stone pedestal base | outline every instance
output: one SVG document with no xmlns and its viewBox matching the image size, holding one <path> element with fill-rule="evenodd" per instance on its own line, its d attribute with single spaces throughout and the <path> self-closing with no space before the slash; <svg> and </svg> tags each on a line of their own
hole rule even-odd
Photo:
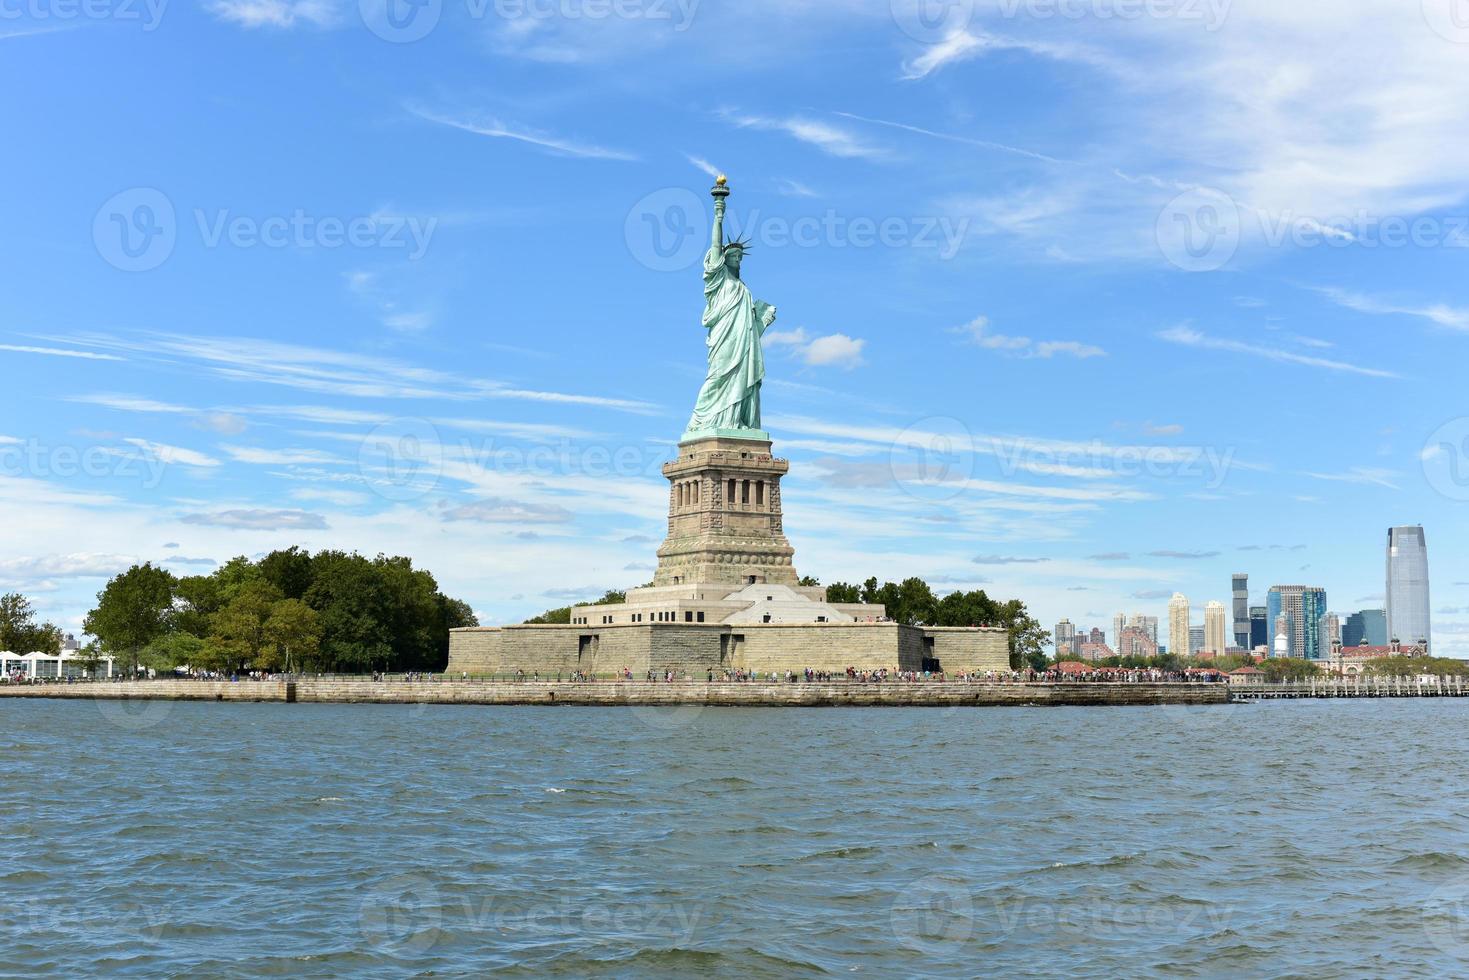
<svg viewBox="0 0 1469 980">
<path fill-rule="evenodd" d="M 670 481 L 668 536 L 657 552 L 659 560 L 654 586 L 718 584 L 736 587 L 753 583 L 797 584 L 798 577 L 793 566 L 794 550 L 783 533 L 779 478 L 789 470 L 788 461 L 773 457 L 769 439 L 746 438 L 743 430 L 739 436 L 721 434 L 691 438 L 679 444 L 679 458 L 663 465 L 664 474 Z"/>
</svg>

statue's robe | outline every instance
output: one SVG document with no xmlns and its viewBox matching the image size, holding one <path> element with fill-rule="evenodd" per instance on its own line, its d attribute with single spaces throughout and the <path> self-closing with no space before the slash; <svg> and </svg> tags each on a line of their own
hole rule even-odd
<svg viewBox="0 0 1469 980">
<path fill-rule="evenodd" d="M 702 324 L 707 332 L 708 371 L 687 428 L 690 432 L 715 429 L 760 429 L 760 387 L 765 373 L 761 340 L 765 328 L 763 317 L 770 304 L 754 300 L 747 286 L 729 271 L 720 248 L 711 246 L 704 258 L 704 288 L 706 303 Z"/>
</svg>

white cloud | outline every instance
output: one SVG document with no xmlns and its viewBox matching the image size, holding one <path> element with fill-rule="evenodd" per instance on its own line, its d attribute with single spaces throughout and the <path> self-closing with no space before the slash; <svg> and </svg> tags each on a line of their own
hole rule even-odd
<svg viewBox="0 0 1469 980">
<path fill-rule="evenodd" d="M 1317 357 L 1297 354 L 1270 347 L 1222 338 L 1211 337 L 1189 327 L 1180 325 L 1157 333 L 1158 338 L 1171 343 L 1195 348 L 1239 353 L 1281 362 L 1377 378 L 1398 379 L 1400 375 L 1386 370 Z"/>
<path fill-rule="evenodd" d="M 428 328 L 432 322 L 432 317 L 428 312 L 407 312 L 390 314 L 383 317 L 383 324 L 391 329 L 407 333 L 413 333 L 420 332 Z"/>
<path fill-rule="evenodd" d="M 1376 486 L 1399 491 L 1399 485 L 1393 482 L 1399 475 L 1393 471 L 1379 468 L 1351 467 L 1343 473 L 1327 473 L 1307 472 L 1302 474 L 1317 480 Z"/>
<path fill-rule="evenodd" d="M 339 490 L 324 488 L 305 487 L 292 490 L 291 497 L 298 500 L 322 502 L 345 507 L 357 506 L 369 502 L 372 498 L 364 493 L 346 490 Z"/>
<path fill-rule="evenodd" d="M 989 331 L 989 319 L 983 315 L 956 329 L 955 332 L 966 335 L 971 342 L 980 347 L 1019 357 L 1049 359 L 1059 354 L 1082 359 L 1106 356 L 1106 351 L 1097 346 L 1074 341 L 1035 341 L 1028 337 L 996 334 Z"/>
<path fill-rule="evenodd" d="M 119 361 L 124 359 L 114 355 L 85 351 L 43 347 L 4 344 L 0 344 L 0 351 L 4 351 L 91 360 Z"/>
<path fill-rule="evenodd" d="M 1331 287 L 1318 287 L 1315 291 L 1341 306 L 1361 313 L 1377 315 L 1404 315 L 1428 320 L 1438 326 L 1460 331 L 1469 331 L 1469 308 L 1456 308 L 1445 304 L 1413 305 L 1395 303 L 1363 294 Z"/>
<path fill-rule="evenodd" d="M 788 347 L 805 363 L 811 366 L 832 366 L 847 369 L 855 368 L 863 363 L 862 354 L 866 341 L 838 333 L 811 338 L 803 327 L 788 331 L 769 331 L 763 337 L 767 347 Z"/>
<path fill-rule="evenodd" d="M 820 120 L 797 116 L 776 118 L 751 115 L 730 114 L 727 118 L 740 127 L 777 131 L 782 132 L 800 141 L 816 147 L 832 156 L 847 158 L 879 159 L 887 155 L 885 151 L 866 142 L 849 130 Z"/>
<path fill-rule="evenodd" d="M 156 442 L 140 438 L 127 438 L 122 441 L 137 448 L 147 455 L 164 463 L 171 464 L 179 464 L 196 467 L 215 467 L 221 465 L 218 460 L 198 451 Z"/>
<path fill-rule="evenodd" d="M 349 461 L 321 450 L 293 448 L 283 448 L 275 449 L 259 447 L 245 447 L 230 445 L 220 446 L 234 461 L 250 464 L 276 465 L 313 464 L 342 464 Z"/>
<path fill-rule="evenodd" d="M 724 172 L 706 159 L 697 155 L 685 154 L 687 160 L 699 169 L 711 177 L 718 177 Z"/>
<path fill-rule="evenodd" d="M 0 560 L 0 579 L 14 581 L 49 578 L 108 577 L 126 569 L 137 561 L 130 555 L 113 554 L 71 553 L 32 557 L 11 558 Z"/>
<path fill-rule="evenodd" d="M 206 513 L 192 513 L 183 515 L 178 519 L 186 524 L 220 527 L 242 530 L 269 531 L 278 530 L 325 530 L 329 526 L 321 515 L 299 510 L 248 509 L 231 509 Z"/>
<path fill-rule="evenodd" d="M 288 29 L 303 23 L 318 27 L 333 27 L 339 20 L 337 6 L 327 0 L 215 0 L 207 5 L 209 10 L 222 20 L 250 29 L 265 27 Z"/>
<path fill-rule="evenodd" d="M 508 139 L 539 147 L 558 154 L 587 158 L 626 161 L 635 161 L 639 156 L 630 152 L 577 141 L 524 127 L 506 123 L 493 117 L 458 118 L 409 105 L 405 108 L 420 119 L 487 137 Z"/>
</svg>

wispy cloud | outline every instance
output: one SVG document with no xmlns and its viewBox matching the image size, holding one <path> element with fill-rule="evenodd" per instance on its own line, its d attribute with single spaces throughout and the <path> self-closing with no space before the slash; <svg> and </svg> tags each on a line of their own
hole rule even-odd
<svg viewBox="0 0 1469 980">
<path fill-rule="evenodd" d="M 104 361 L 120 361 L 124 359 L 119 356 L 80 350 L 5 344 L 0 344 L 0 351 L 7 351 L 40 355 Z"/>
<path fill-rule="evenodd" d="M 1215 350 L 1244 354 L 1280 362 L 1378 378 L 1399 379 L 1400 375 L 1392 371 L 1290 352 L 1271 347 L 1223 338 L 1212 337 L 1190 327 L 1181 325 L 1159 332 L 1156 337 L 1167 342 L 1193 348 Z"/>
<path fill-rule="evenodd" d="M 851 131 L 820 120 L 797 116 L 775 118 L 752 115 L 726 114 L 729 121 L 741 127 L 783 132 L 799 141 L 809 144 L 833 156 L 847 158 L 881 159 L 887 155 L 886 151 L 864 141 Z"/>
<path fill-rule="evenodd" d="M 685 154 L 686 159 L 697 168 L 711 177 L 718 177 L 724 172 L 706 159 L 697 155 Z"/>
<path fill-rule="evenodd" d="M 1438 326 L 1460 331 L 1469 331 L 1469 308 L 1456 308 L 1445 304 L 1411 305 L 1395 303 L 1376 297 L 1332 287 L 1312 287 L 1314 291 L 1343 307 L 1366 314 L 1381 315 L 1401 315 L 1425 319 Z"/>
<path fill-rule="evenodd" d="M 492 117 L 456 117 L 409 104 L 406 111 L 423 120 L 483 136 L 518 141 L 560 154 L 585 158 L 631 161 L 639 159 L 636 153 L 573 140 L 525 127 L 516 126 Z"/>
<path fill-rule="evenodd" d="M 891 128 L 950 142 L 1007 153 L 1049 163 L 1061 163 L 1066 162 L 1052 156 L 1034 151 L 1002 143 L 936 131 L 900 122 L 865 116 L 838 110 L 835 115 L 853 120 Z"/>
<path fill-rule="evenodd" d="M 339 20 L 338 6 L 328 0 L 212 0 L 206 8 L 220 19 L 247 28 L 260 28 L 265 27 L 287 29 L 303 24 L 319 27 L 333 27 Z"/>
<path fill-rule="evenodd" d="M 904 78 L 911 80 L 921 79 L 948 66 L 998 51 L 1020 51 L 1051 60 L 1081 63 L 1117 74 L 1125 74 L 1125 64 L 1104 52 L 1084 45 L 1066 42 L 1036 41 L 1003 36 L 980 31 L 971 31 L 960 28 L 953 31 L 942 40 L 928 47 L 918 56 L 904 63 L 902 73 Z"/>
<path fill-rule="evenodd" d="M 1380 468 L 1352 467 L 1342 473 L 1332 473 L 1306 472 L 1302 474 L 1311 478 L 1327 481 L 1376 486 L 1399 491 L 1400 486 L 1392 481 L 1399 476 L 1396 472 Z"/>
<path fill-rule="evenodd" d="M 964 335 L 971 343 L 982 348 L 1017 357 L 1046 359 L 1061 355 L 1083 359 L 1106 356 L 1106 351 L 1094 345 L 1073 341 L 1036 341 L 1028 337 L 997 334 L 990 332 L 988 316 L 980 316 L 962 326 L 954 328 L 954 332 Z"/>
<path fill-rule="evenodd" d="M 325 518 L 318 514 L 299 510 L 231 509 L 207 513 L 196 513 L 184 514 L 179 518 L 183 523 L 243 530 L 269 531 L 276 530 L 324 530 L 329 528 Z"/>
</svg>

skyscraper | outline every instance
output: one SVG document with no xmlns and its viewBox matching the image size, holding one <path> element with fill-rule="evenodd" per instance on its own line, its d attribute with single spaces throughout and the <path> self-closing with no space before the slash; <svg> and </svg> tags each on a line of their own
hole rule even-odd
<svg viewBox="0 0 1469 980">
<path fill-rule="evenodd" d="M 1366 609 L 1349 615 L 1342 626 L 1342 638 L 1343 646 L 1348 649 L 1365 644 L 1371 646 L 1386 646 L 1388 642 L 1385 609 Z"/>
<path fill-rule="evenodd" d="M 1189 600 L 1182 593 L 1175 593 L 1168 604 L 1169 628 L 1167 649 L 1169 653 L 1178 656 L 1188 656 L 1190 649 L 1189 636 L 1190 614 Z"/>
<path fill-rule="evenodd" d="M 1420 643 L 1427 648 L 1431 639 L 1429 576 L 1424 529 L 1420 526 L 1397 526 L 1389 529 L 1386 568 L 1386 622 L 1389 642 L 1396 640 L 1405 644 Z"/>
<path fill-rule="evenodd" d="M 1267 597 L 1268 621 L 1273 624 L 1284 624 L 1286 641 L 1286 655 L 1295 658 L 1316 658 L 1319 652 L 1319 636 L 1321 620 L 1327 611 L 1325 590 L 1318 587 L 1288 585 L 1271 587 Z"/>
<path fill-rule="evenodd" d="M 1268 649 L 1272 639 L 1269 625 L 1268 610 L 1267 606 L 1251 606 L 1249 610 L 1250 622 L 1250 634 L 1248 648 L 1252 650 L 1262 646 Z"/>
<path fill-rule="evenodd" d="M 1342 644 L 1342 633 L 1340 617 L 1335 613 L 1328 612 L 1321 618 L 1318 633 L 1318 651 L 1316 655 L 1318 659 L 1331 659 Z"/>
<path fill-rule="evenodd" d="M 1217 655 L 1223 654 L 1228 647 L 1226 628 L 1226 610 L 1223 604 L 1217 601 L 1210 601 L 1205 605 L 1203 651 Z"/>
<path fill-rule="evenodd" d="M 1120 612 L 1114 615 L 1113 620 L 1112 643 L 1116 646 L 1120 647 L 1123 632 L 1126 627 L 1126 617 L 1125 613 Z"/>
<path fill-rule="evenodd" d="M 1075 649 L 1076 630 L 1073 624 L 1067 619 L 1062 619 L 1056 626 L 1054 632 L 1054 644 L 1056 656 L 1069 655 L 1074 655 Z"/>
<path fill-rule="evenodd" d="M 1244 573 L 1235 573 L 1232 577 L 1232 597 L 1233 645 L 1239 648 L 1249 648 L 1251 631 L 1248 583 L 1248 575 Z"/>
<path fill-rule="evenodd" d="M 1197 656 L 1203 651 L 1204 645 L 1204 633 L 1205 631 L 1203 626 L 1190 626 L 1189 631 L 1189 637 L 1188 656 Z"/>
</svg>

